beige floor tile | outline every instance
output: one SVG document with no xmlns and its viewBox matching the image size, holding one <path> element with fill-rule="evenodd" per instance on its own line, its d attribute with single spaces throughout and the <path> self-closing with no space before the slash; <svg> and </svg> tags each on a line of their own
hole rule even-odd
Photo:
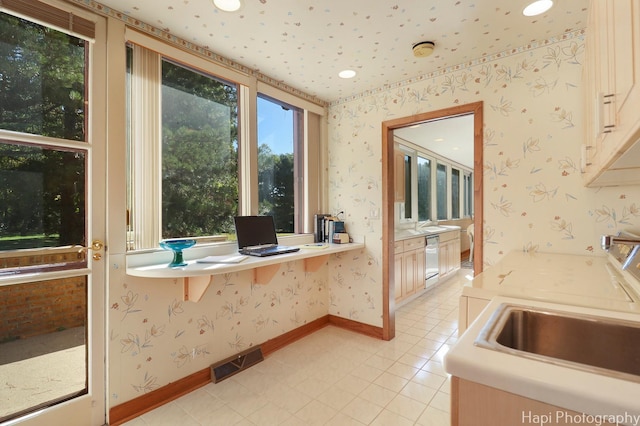
<svg viewBox="0 0 640 426">
<path fill-rule="evenodd" d="M 328 425 L 333 426 L 394 425 L 450 426 L 450 379 L 443 367 L 443 357 L 457 340 L 458 302 L 465 271 L 396 310 L 396 339 L 384 341 L 330 326 L 322 329 L 279 350 L 251 368 L 217 384 L 212 383 L 127 423 L 126 426 L 168 425 L 193 426 L 237 425 L 244 426 L 261 426 L 280 425 L 291 426 Z"/>
<path fill-rule="evenodd" d="M 364 390 L 360 393 L 360 397 L 374 403 L 375 404 L 383 407 L 387 405 L 397 394 L 397 392 L 388 389 L 379 385 L 375 384 L 371 384 Z"/>
<path fill-rule="evenodd" d="M 341 412 L 365 424 L 371 423 L 375 418 L 384 408 L 360 397 L 357 397 L 344 407 Z"/>
<path fill-rule="evenodd" d="M 386 409 L 385 409 L 369 424 L 372 426 L 410 426 L 415 424 L 413 421 L 401 416 L 394 412 Z"/>
</svg>

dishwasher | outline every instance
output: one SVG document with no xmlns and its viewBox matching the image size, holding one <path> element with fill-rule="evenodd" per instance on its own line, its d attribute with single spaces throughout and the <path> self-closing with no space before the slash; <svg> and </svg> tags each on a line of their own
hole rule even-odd
<svg viewBox="0 0 640 426">
<path fill-rule="evenodd" d="M 430 288 L 438 282 L 439 276 L 439 235 L 430 235 L 426 237 L 425 256 L 425 288 Z"/>
</svg>

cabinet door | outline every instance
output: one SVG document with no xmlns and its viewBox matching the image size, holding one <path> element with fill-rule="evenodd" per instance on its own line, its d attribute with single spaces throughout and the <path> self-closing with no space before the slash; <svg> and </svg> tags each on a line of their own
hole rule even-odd
<svg viewBox="0 0 640 426">
<path fill-rule="evenodd" d="M 395 300 L 397 301 L 401 300 L 404 296 L 403 291 L 404 283 L 404 273 L 403 254 L 399 253 L 394 255 L 394 276 Z"/>
<path fill-rule="evenodd" d="M 451 272 L 456 271 L 460 269 L 461 263 L 461 249 L 460 238 L 451 241 L 450 259 L 449 257 L 450 264 L 449 266 Z"/>
<path fill-rule="evenodd" d="M 444 278 L 448 275 L 449 271 L 448 262 L 449 264 L 449 257 L 450 245 L 448 241 L 440 242 L 439 247 L 439 274 L 440 278 Z"/>
<path fill-rule="evenodd" d="M 640 108 L 640 26 L 640 3 L 636 0 L 592 0 L 587 26 L 584 75 L 585 93 L 585 146 L 582 163 L 585 183 L 592 186 L 611 185 L 617 182 L 627 183 L 635 180 L 628 164 L 615 164 L 616 160 L 640 137 L 640 116 L 637 112 Z M 614 169 L 614 178 L 603 178 L 602 172 Z M 635 169 L 636 163 L 631 159 L 631 169 Z"/>
<path fill-rule="evenodd" d="M 425 287 L 426 269 L 426 254 L 424 248 L 416 250 L 416 292 Z"/>
<path fill-rule="evenodd" d="M 637 6 L 638 1 L 634 10 L 634 0 L 608 0 L 609 24 L 610 30 L 608 47 L 610 52 L 609 58 L 612 68 L 612 75 L 610 79 L 610 89 L 615 97 L 613 104 L 617 117 L 625 109 L 634 88 L 638 83 L 634 78 L 634 59 L 638 54 L 638 46 L 633 43 L 633 31 L 634 19 L 637 23 L 640 11 Z"/>
<path fill-rule="evenodd" d="M 416 290 L 416 275 L 417 259 L 415 250 L 411 251 L 403 254 L 404 268 L 405 273 L 404 280 L 403 296 L 408 296 L 414 294 Z"/>
</svg>

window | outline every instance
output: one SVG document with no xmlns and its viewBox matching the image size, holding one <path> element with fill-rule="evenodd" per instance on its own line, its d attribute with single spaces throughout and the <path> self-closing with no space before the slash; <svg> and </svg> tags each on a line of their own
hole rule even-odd
<svg viewBox="0 0 640 426">
<path fill-rule="evenodd" d="M 447 165 L 442 163 L 438 163 L 436 167 L 436 184 L 437 206 L 437 220 L 444 220 L 448 219 L 447 208 L 448 189 L 447 180 Z"/>
<path fill-rule="evenodd" d="M 430 152 L 410 148 L 400 144 L 399 149 L 403 151 L 404 161 L 404 173 L 405 198 L 397 207 L 397 220 L 407 223 L 414 222 L 426 222 L 440 220 L 453 220 L 471 216 L 473 196 L 472 185 L 472 172 L 464 166 L 453 162 Z"/>
<path fill-rule="evenodd" d="M 128 139 L 129 171 L 128 207 L 131 233 L 130 248 L 148 248 L 157 246 L 159 239 L 183 237 L 204 237 L 233 233 L 233 216 L 238 214 L 239 175 L 238 170 L 237 89 L 236 85 L 195 70 L 138 46 L 128 48 L 127 62 L 129 119 Z M 161 132 L 153 132 L 158 122 Z"/>
<path fill-rule="evenodd" d="M 472 174 L 469 172 L 465 172 L 464 175 L 464 216 L 469 217 L 473 216 L 473 187 Z"/>
<path fill-rule="evenodd" d="M 232 218 L 237 215 L 273 215 L 278 233 L 312 232 L 312 215 L 319 210 L 320 140 L 322 108 L 266 85 L 178 49 L 162 45 L 138 33 L 131 32 L 126 35 L 130 41 L 127 57 L 128 117 L 128 191 L 127 195 L 128 250 L 157 248 L 160 240 L 168 238 L 196 238 L 198 243 L 224 241 L 236 238 Z"/>
<path fill-rule="evenodd" d="M 460 192 L 461 187 L 460 184 L 460 170 L 452 167 L 451 170 L 451 219 L 460 219 L 460 207 L 461 203 Z"/>
<path fill-rule="evenodd" d="M 412 209 L 413 199 L 412 172 L 412 156 L 408 155 L 404 155 L 404 176 L 405 182 L 404 186 L 405 190 L 405 197 L 404 202 L 405 206 L 404 211 L 404 219 L 411 219 L 413 216 L 413 207 Z"/>
<path fill-rule="evenodd" d="M 273 215 L 278 233 L 295 233 L 296 205 L 295 199 L 300 195 L 295 183 L 300 173 L 299 160 L 301 147 L 299 134 L 302 127 L 302 113 L 300 109 L 275 100 L 260 94 L 257 105 L 258 123 L 258 179 L 259 215 Z"/>
<path fill-rule="evenodd" d="M 237 86 L 162 59 L 162 95 L 161 100 L 162 122 L 162 238 L 199 237 L 233 232 L 233 216 L 238 215 L 238 155 L 237 132 Z"/>
<path fill-rule="evenodd" d="M 420 156 L 419 155 L 417 160 L 418 168 L 418 195 L 417 193 L 418 201 L 418 221 L 427 221 L 431 220 L 432 214 L 432 180 L 431 176 L 432 164 L 431 160 Z"/>
</svg>

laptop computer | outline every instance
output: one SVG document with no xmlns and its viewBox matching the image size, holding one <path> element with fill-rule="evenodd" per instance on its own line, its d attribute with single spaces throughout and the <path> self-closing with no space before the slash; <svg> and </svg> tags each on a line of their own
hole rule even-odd
<svg viewBox="0 0 640 426">
<path fill-rule="evenodd" d="M 294 252 L 299 251 L 299 247 L 287 246 L 282 246 L 278 244 L 275 227 L 275 223 L 272 216 L 235 216 L 234 220 L 239 252 L 246 255 L 262 257 Z"/>
</svg>

